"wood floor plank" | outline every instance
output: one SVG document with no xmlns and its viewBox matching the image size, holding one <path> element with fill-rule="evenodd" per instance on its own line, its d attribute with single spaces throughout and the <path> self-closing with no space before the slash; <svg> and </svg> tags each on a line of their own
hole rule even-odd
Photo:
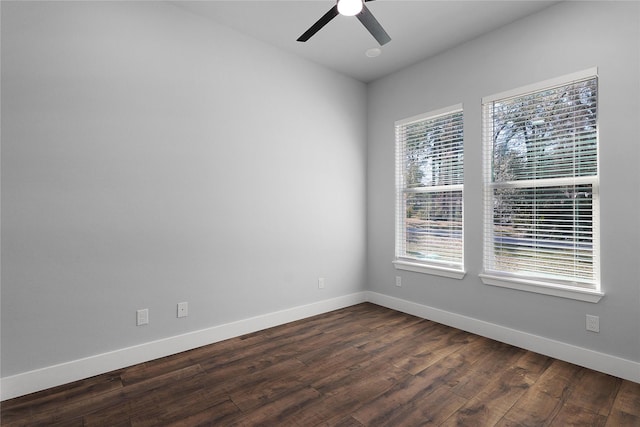
<svg viewBox="0 0 640 427">
<path fill-rule="evenodd" d="M 264 380 L 249 387 L 242 387 L 230 394 L 230 396 L 235 405 L 243 412 L 247 412 L 270 402 L 298 391 L 302 389 L 308 388 L 308 385 L 295 379 L 293 375 Z"/>
<path fill-rule="evenodd" d="M 394 328 L 386 330 L 382 330 L 383 333 L 378 333 L 381 331 L 376 329 L 373 337 L 370 339 L 362 343 L 357 345 L 358 348 L 371 354 L 379 354 L 388 348 L 400 346 L 402 342 L 411 341 L 412 338 L 416 339 L 418 335 L 431 327 L 433 327 L 437 324 L 428 320 L 420 320 L 420 321 L 412 323 L 400 328 Z"/>
<path fill-rule="evenodd" d="M 42 413 L 48 413 L 57 410 L 60 405 L 60 401 L 72 401 L 98 395 L 106 392 L 123 389 L 123 385 L 119 376 L 119 372 L 115 372 L 75 382 L 55 388 L 36 393 L 3 402 L 0 404 L 2 425 L 10 423 L 25 416 L 25 414 L 32 414 L 35 416 Z"/>
<path fill-rule="evenodd" d="M 211 426 L 218 426 L 229 425 L 234 420 L 238 418 L 243 414 L 241 412 L 230 399 L 225 399 L 212 402 L 210 406 L 203 410 L 189 414 L 181 419 L 167 422 L 164 425 L 168 427 L 188 427 Z"/>
<path fill-rule="evenodd" d="M 450 387 L 455 394 L 454 388 L 466 379 L 469 371 L 470 373 L 473 358 L 459 353 L 454 353 L 437 362 L 420 372 L 417 376 L 428 384 L 433 384 L 439 387 Z"/>
<path fill-rule="evenodd" d="M 324 378 L 312 385 L 314 389 L 318 390 L 323 397 L 321 407 L 324 408 L 323 412 L 328 413 L 331 418 L 337 418 L 341 421 L 363 405 L 381 395 L 387 391 L 399 382 L 409 377 L 409 374 L 388 364 L 370 363 L 364 363 L 353 369 L 346 369 Z"/>
<path fill-rule="evenodd" d="M 527 375 L 527 371 L 523 368 L 517 366 L 508 369 L 501 375 L 491 382 L 476 396 L 470 400 L 462 407 L 442 425 L 448 427 L 458 426 L 462 425 L 467 426 L 492 426 L 499 422 L 510 409 L 517 400 L 526 392 L 533 382 Z"/>
<path fill-rule="evenodd" d="M 616 397 L 613 408 L 614 409 L 633 415 L 640 417 L 640 384 L 627 381 L 623 381 Z"/>
<path fill-rule="evenodd" d="M 465 392 L 465 387 L 469 380 L 469 376 L 473 374 L 474 366 L 494 351 L 496 343 L 485 338 L 477 337 L 478 338 L 464 347 L 464 351 L 459 350 L 443 358 L 419 373 L 417 375 L 429 382 L 436 384 L 442 384 L 451 387 L 453 392 L 463 397 L 469 399 Z"/>
<path fill-rule="evenodd" d="M 315 427 L 364 427 L 364 425 L 355 419 L 351 416 L 344 417 L 340 416 L 335 416 L 314 426 Z"/>
<path fill-rule="evenodd" d="M 296 359 L 289 359 L 252 373 L 238 376 L 235 378 L 228 378 L 221 381 L 219 376 L 207 373 L 206 377 L 209 384 L 216 383 L 218 388 L 231 398 L 234 403 L 243 410 L 247 410 L 252 408 L 287 391 L 294 390 L 307 386 L 298 380 L 298 372 L 305 369 L 305 365 Z M 208 387 L 212 389 L 217 386 L 213 384 Z"/>
<path fill-rule="evenodd" d="M 564 405 L 550 424 L 551 427 L 572 427 L 570 426 L 581 427 L 587 426 L 594 427 L 605 427 L 607 420 L 606 416 L 589 411 L 580 406 L 568 403 Z"/>
<path fill-rule="evenodd" d="M 249 426 L 262 425 L 266 426 L 287 425 L 311 425 L 318 424 L 323 418 L 315 412 L 309 412 L 304 409 L 311 406 L 320 399 L 320 393 L 310 387 L 307 387 L 286 395 L 276 400 L 268 402 L 263 405 L 245 413 L 241 418 L 229 425 L 234 426 Z M 317 417 L 316 423 L 312 421 Z"/>
<path fill-rule="evenodd" d="M 367 360 L 351 367 L 344 367 L 333 372 L 329 372 L 310 381 L 310 385 L 325 396 L 330 396 L 340 394 L 351 394 L 353 398 L 358 396 L 357 390 L 361 385 L 370 389 L 378 390 L 377 386 L 379 383 L 381 388 L 388 388 L 396 383 L 405 379 L 410 375 L 406 372 L 390 364 L 377 362 L 372 360 Z M 370 400 L 371 396 L 365 398 L 360 397 L 357 399 L 364 402 Z"/>
<path fill-rule="evenodd" d="M 528 351 L 516 362 L 516 366 L 523 368 L 527 373 L 530 376 L 536 381 L 549 367 L 554 361 L 554 359 L 550 357 L 539 354 L 529 351 Z"/>
<path fill-rule="evenodd" d="M 429 387 L 421 378 L 411 377 L 408 380 L 391 389 L 378 398 L 367 404 L 354 413 L 354 418 L 365 425 L 374 426 L 401 426 L 438 425 L 449 417 L 467 401 L 456 395 L 447 387 Z"/>
<path fill-rule="evenodd" d="M 582 373 L 571 395 L 571 403 L 584 409 L 602 415 L 608 415 L 613 405 L 614 401 L 622 382 L 621 379 L 605 374 L 583 368 Z"/>
<path fill-rule="evenodd" d="M 87 427 L 116 426 L 131 426 L 130 414 L 131 414 L 131 401 L 123 401 L 108 407 L 83 416 L 83 425 Z"/>
<path fill-rule="evenodd" d="M 495 427 L 572 426 L 640 427 L 640 384 L 636 384 L 419 318 L 368 303 L 364 303 L 249 334 L 73 383 L 3 402 L 0 408 L 0 425 L 5 426 L 43 425 L 52 426 L 258 426 L 422 426 L 426 425 Z"/>
<path fill-rule="evenodd" d="M 407 365 L 406 359 L 408 355 L 417 355 L 423 352 L 428 352 L 429 343 L 434 345 L 444 339 L 450 331 L 443 325 L 431 322 L 417 324 L 413 327 L 400 331 L 396 334 L 393 334 L 396 339 L 388 342 L 380 341 L 381 345 L 374 349 L 360 346 L 360 348 L 369 353 L 375 358 L 379 360 L 384 360 L 397 366 L 401 363 Z"/>
<path fill-rule="evenodd" d="M 299 353 L 301 348 L 305 349 L 307 344 L 315 342 L 325 334 L 314 330 L 309 330 L 301 333 L 293 345 L 287 340 L 273 339 L 266 335 L 260 340 L 255 340 L 251 344 L 237 348 L 232 351 L 224 352 L 208 358 L 199 362 L 203 369 L 209 372 L 215 370 L 224 370 L 239 363 L 245 366 L 255 365 L 257 370 L 265 363 L 269 366 L 277 356 L 281 356 L 287 358 Z M 259 363 L 250 363 L 253 361 Z"/>
<path fill-rule="evenodd" d="M 497 376 L 505 369 L 513 365 L 525 354 L 525 350 L 499 343 L 494 343 L 492 351 L 488 353 L 475 363 L 471 367 L 466 377 L 455 386 L 454 391 L 457 394 L 468 399 L 473 398 L 482 390 Z"/>
<path fill-rule="evenodd" d="M 410 407 L 418 402 L 428 401 L 427 397 L 436 389 L 441 390 L 446 393 L 449 398 L 462 406 L 466 400 L 455 395 L 446 387 L 440 387 L 442 384 L 428 382 L 424 378 L 411 375 L 404 380 L 396 384 L 386 392 L 376 398 L 371 400 L 365 404 L 353 414 L 355 419 L 366 425 L 392 425 L 391 422 L 407 422 L 415 416 L 414 410 Z"/>
<path fill-rule="evenodd" d="M 432 340 L 426 340 L 416 347 L 413 352 L 409 352 L 405 355 L 396 359 L 394 365 L 406 370 L 412 374 L 416 375 L 441 359 L 457 351 L 461 348 L 469 344 L 477 337 L 463 331 L 459 331 L 459 333 L 449 334 L 442 335 Z"/>
<path fill-rule="evenodd" d="M 540 376 L 538 380 L 516 403 L 503 418 L 507 421 L 521 425 L 542 426 L 550 424 L 569 397 L 575 385 L 571 382 L 581 370 L 578 366 L 560 361 L 554 361 Z"/>
<path fill-rule="evenodd" d="M 330 374 L 340 367 L 344 367 L 348 368 L 368 359 L 369 355 L 363 351 L 351 346 L 341 346 L 333 347 L 329 345 L 304 353 L 296 358 L 305 364 L 309 372 L 320 371 L 325 375 Z"/>
<path fill-rule="evenodd" d="M 81 419 L 88 414 L 111 408 L 130 399 L 139 398 L 144 395 L 148 395 L 150 391 L 156 390 L 170 384 L 178 382 L 188 382 L 189 379 L 201 371 L 200 366 L 194 366 L 163 374 L 140 383 L 95 395 L 69 400 L 61 397 L 56 407 L 44 411 L 34 412 L 31 416 L 29 422 L 35 425 L 50 425 L 58 423 L 63 423 L 67 420 L 72 420 Z"/>
<path fill-rule="evenodd" d="M 130 418 L 132 426 L 141 427 L 147 427 L 172 424 L 190 417 L 194 414 L 202 413 L 213 408 L 224 413 L 224 416 L 237 415 L 241 412 L 238 409 L 228 397 L 224 396 L 220 396 L 210 397 L 206 392 L 200 391 L 193 391 L 195 392 L 174 395 L 171 399 L 162 399 L 166 402 L 171 402 L 163 405 L 157 403 L 151 404 L 145 407 L 138 406 Z M 223 418 L 220 413 L 216 418 Z"/>
<path fill-rule="evenodd" d="M 610 414 L 607 419 L 606 427 L 636 427 L 640 426 L 640 416 L 632 414 L 616 409 L 614 409 Z"/>
<path fill-rule="evenodd" d="M 137 365 L 124 369 L 120 375 L 120 378 L 124 386 L 147 380 L 163 374 L 196 365 L 188 355 L 185 357 L 168 357 Z"/>
</svg>

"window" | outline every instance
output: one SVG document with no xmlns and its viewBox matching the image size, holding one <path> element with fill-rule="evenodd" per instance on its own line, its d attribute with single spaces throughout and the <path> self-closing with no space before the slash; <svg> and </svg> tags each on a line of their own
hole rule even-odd
<svg viewBox="0 0 640 427">
<path fill-rule="evenodd" d="M 598 146 L 597 105 L 598 83 L 595 69 L 507 93 L 483 99 L 484 193 L 484 273 L 481 277 L 485 283 L 595 302 L 601 297 L 599 281 L 598 200 Z"/>
<path fill-rule="evenodd" d="M 462 105 L 445 109 L 398 121 L 395 125 L 396 139 L 396 181 L 397 185 L 396 216 L 396 255 L 394 263 L 396 268 L 459 278 L 464 277 L 463 264 L 463 118 Z"/>
</svg>

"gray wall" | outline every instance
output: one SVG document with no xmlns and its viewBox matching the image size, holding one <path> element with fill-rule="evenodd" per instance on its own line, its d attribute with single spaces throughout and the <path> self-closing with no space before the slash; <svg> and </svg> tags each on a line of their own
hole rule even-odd
<svg viewBox="0 0 640 427">
<path fill-rule="evenodd" d="M 639 3 L 563 3 L 366 86 L 161 2 L 2 3 L 2 219 L 1 360 L 3 377 L 366 289 L 640 362 L 639 222 L 640 178 L 638 170 L 640 101 Z M 600 71 L 602 280 L 606 298 L 594 304 L 486 286 L 476 276 L 481 271 L 480 97 L 594 66 Z M 394 270 L 392 265 L 394 218 L 394 120 L 461 102 L 465 105 L 466 278 L 461 281 Z M 584 331 L 584 314 L 600 315 L 600 335 Z M 135 309 L 149 308 L 151 324 L 135 327 Z M 190 317 L 175 319 L 175 303 L 189 301 Z M 319 276 L 327 278 L 327 289 L 317 290 Z M 403 276 L 403 288 L 395 287 L 394 275 Z"/>
<path fill-rule="evenodd" d="M 2 377 L 363 290 L 365 273 L 366 86 L 188 13 L 165 2 L 106 2 L 2 3 Z M 150 308 L 150 325 L 135 327 L 135 310 Z M 189 301 L 190 317 L 176 320 L 176 302 Z M 326 289 L 318 290 L 317 277 L 326 277 Z"/>
<path fill-rule="evenodd" d="M 439 309 L 635 361 L 640 361 L 640 227 L 639 123 L 640 113 L 640 4 L 636 2 L 568 2 L 557 5 L 373 83 L 369 86 L 368 205 L 368 284 L 371 290 Z M 482 264 L 481 97 L 589 68 L 595 66 L 599 69 L 599 106 L 601 186 L 601 225 L 602 287 L 607 296 L 596 304 L 483 285 L 478 277 Z M 464 103 L 465 137 L 465 248 L 467 276 L 459 280 L 395 270 L 391 262 L 394 256 L 394 121 L 458 103 Z M 585 331 L 585 314 L 600 315 L 600 334 Z M 395 287 L 395 275 L 403 276 L 402 288 Z"/>
</svg>

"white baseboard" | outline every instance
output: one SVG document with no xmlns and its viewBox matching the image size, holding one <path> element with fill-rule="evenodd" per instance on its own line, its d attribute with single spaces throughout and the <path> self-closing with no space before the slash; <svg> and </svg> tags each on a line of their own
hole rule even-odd
<svg viewBox="0 0 640 427">
<path fill-rule="evenodd" d="M 392 309 L 417 316 L 572 363 L 635 382 L 640 383 L 640 363 L 545 338 L 443 310 L 381 294 L 367 291 L 330 299 L 246 319 L 126 348 L 6 377 L 0 379 L 0 400 L 5 400 L 123 368 L 257 331 L 368 301 Z"/>
<path fill-rule="evenodd" d="M 638 383 L 640 383 L 640 363 L 568 344 L 473 318 L 385 295 L 368 291 L 366 295 L 367 301 L 392 309 L 450 326 L 505 343 L 571 363 Z"/>
<path fill-rule="evenodd" d="M 224 340 L 346 307 L 364 302 L 366 298 L 364 291 L 271 313 L 188 333 L 113 351 L 18 374 L 0 379 L 0 400 L 5 400 L 101 374 L 129 366 L 167 356 Z"/>
</svg>

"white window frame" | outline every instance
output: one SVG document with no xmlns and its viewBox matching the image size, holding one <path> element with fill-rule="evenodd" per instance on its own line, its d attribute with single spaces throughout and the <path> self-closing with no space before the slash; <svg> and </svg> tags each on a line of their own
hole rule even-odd
<svg viewBox="0 0 640 427">
<path fill-rule="evenodd" d="M 479 275 L 484 284 L 508 288 L 595 303 L 599 301 L 604 295 L 601 289 L 600 276 L 599 205 L 599 164 L 596 176 L 561 178 L 553 178 L 554 185 L 582 184 L 590 184 L 592 188 L 593 265 L 595 283 L 592 288 L 579 286 L 575 283 L 540 277 L 523 277 L 498 271 L 493 271 L 487 268 L 487 259 L 492 259 L 493 242 L 493 189 L 501 185 L 490 182 L 493 138 L 491 129 L 487 129 L 489 120 L 486 116 L 489 112 L 487 106 L 495 101 L 525 95 L 558 86 L 565 85 L 590 78 L 598 78 L 597 67 L 537 83 L 523 87 L 482 98 L 483 110 L 482 118 L 483 128 L 483 163 L 484 186 L 483 190 L 485 202 L 484 211 L 484 245 L 483 272 Z M 597 130 L 598 111 L 596 111 L 596 136 Z M 523 187 L 531 184 L 523 181 Z"/>
<path fill-rule="evenodd" d="M 428 274 L 457 279 L 462 279 L 466 273 L 464 269 L 464 202 L 462 208 L 461 250 L 461 261 L 460 265 L 417 259 L 408 257 L 402 252 L 403 242 L 406 238 L 405 232 L 406 206 L 404 199 L 406 187 L 402 170 L 404 159 L 401 159 L 404 148 L 401 141 L 396 135 L 396 199 L 395 258 L 393 262 L 396 269 Z M 402 126 L 422 121 L 426 121 L 453 114 L 463 113 L 463 104 L 459 104 L 403 119 L 395 122 L 396 131 Z M 456 184 L 427 187 L 423 192 L 436 191 L 461 191 L 464 201 L 464 184 Z"/>
</svg>

